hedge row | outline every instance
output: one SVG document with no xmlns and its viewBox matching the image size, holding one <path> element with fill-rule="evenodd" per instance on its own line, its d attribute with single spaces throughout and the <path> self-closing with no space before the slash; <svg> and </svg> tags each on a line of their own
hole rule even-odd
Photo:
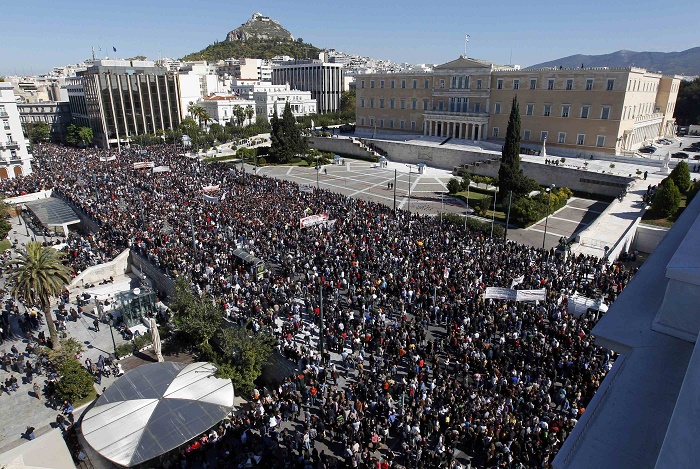
<svg viewBox="0 0 700 469">
<path fill-rule="evenodd" d="M 566 205 L 567 201 L 573 194 L 568 188 L 555 188 L 551 194 L 551 205 L 549 199 L 549 193 L 543 192 L 532 197 L 522 197 L 514 201 L 511 207 L 511 219 L 520 226 L 525 227 L 529 226 Z"/>
</svg>

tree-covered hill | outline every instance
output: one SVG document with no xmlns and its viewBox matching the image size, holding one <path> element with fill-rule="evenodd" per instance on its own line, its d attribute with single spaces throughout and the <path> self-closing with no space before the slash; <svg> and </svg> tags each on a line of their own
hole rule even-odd
<svg viewBox="0 0 700 469">
<path fill-rule="evenodd" d="M 270 59 L 275 56 L 286 55 L 298 59 L 316 59 L 321 49 L 306 43 L 300 38 L 295 41 L 287 40 L 271 40 L 249 39 L 245 41 L 231 41 L 217 42 L 198 52 L 192 53 L 187 55 L 182 58 L 183 61 L 193 61 L 202 60 L 213 61 L 222 60 L 230 58 L 255 58 Z"/>
</svg>

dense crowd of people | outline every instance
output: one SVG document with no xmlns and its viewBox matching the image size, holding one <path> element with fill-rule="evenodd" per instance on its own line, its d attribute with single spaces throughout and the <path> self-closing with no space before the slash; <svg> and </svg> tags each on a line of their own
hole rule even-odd
<svg viewBox="0 0 700 469">
<path fill-rule="evenodd" d="M 124 249 L 132 248 L 171 277 L 187 275 L 197 293 L 215 296 L 233 320 L 252 321 L 255 330 L 276 331 L 281 352 L 297 364 L 297 371 L 281 384 L 254 397 L 254 409 L 244 416 L 245 423 L 289 453 L 297 467 L 329 467 L 333 460 L 313 449 L 313 440 L 322 439 L 340 449 L 333 455 L 347 467 L 457 467 L 457 450 L 467 453 L 476 467 L 548 467 L 610 368 L 615 357 L 595 345 L 589 333 L 599 317 L 596 311 L 577 317 L 568 312 L 567 298 L 574 293 L 613 302 L 635 271 L 588 256 L 557 257 L 552 252 L 504 241 L 429 217 L 420 216 L 324 190 L 304 191 L 294 183 L 255 175 L 221 163 L 207 164 L 182 156 L 177 147 L 166 145 L 137 150 L 76 149 L 47 144 L 34 146 L 34 173 L 3 182 L 0 188 L 8 197 L 50 188 L 98 222 L 98 232 L 70 234 L 64 248 L 75 273 L 115 257 Z M 486 286 L 546 289 L 546 300 L 538 303 L 483 299 Z M 233 251 L 239 246 L 266 262 L 269 269 L 262 278 L 236 260 Z M 300 218 L 325 212 L 334 223 L 300 229 Z M 297 418 L 303 423 L 303 432 L 280 431 L 281 422 Z M 154 172 L 151 168 L 133 169 L 137 162 L 151 162 L 170 171 Z M 321 357 L 315 342 L 321 333 L 326 351 Z M 324 326 L 321 330 L 319 295 L 323 295 Z"/>
</svg>

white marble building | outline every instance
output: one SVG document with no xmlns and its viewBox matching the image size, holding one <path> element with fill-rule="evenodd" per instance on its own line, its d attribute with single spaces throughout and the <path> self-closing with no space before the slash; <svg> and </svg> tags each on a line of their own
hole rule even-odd
<svg viewBox="0 0 700 469">
<path fill-rule="evenodd" d="M 294 116 L 299 117 L 317 113 L 317 101 L 311 97 L 311 92 L 305 91 L 291 90 L 288 85 L 278 85 L 278 89 L 266 91 L 256 91 L 253 93 L 254 97 L 256 114 L 264 117 L 269 120 L 273 116 L 276 110 L 278 117 L 283 114 L 286 103 L 289 103 Z"/>
<path fill-rule="evenodd" d="M 29 141 L 25 138 L 22 130 L 17 103 L 12 84 L 8 82 L 0 82 L 0 179 L 14 178 L 16 176 L 32 173 L 31 162 L 32 156 L 28 150 Z"/>
<path fill-rule="evenodd" d="M 255 102 L 248 99 L 243 99 L 235 95 L 227 94 L 210 94 L 197 102 L 197 103 L 203 107 L 212 117 L 210 124 L 214 122 L 224 125 L 230 121 L 237 125 L 236 112 L 236 106 L 240 107 L 244 112 L 249 108 L 253 110 L 253 116 L 250 118 L 246 117 L 243 122 L 244 126 L 255 122 L 256 116 L 254 112 L 255 108 Z"/>
</svg>

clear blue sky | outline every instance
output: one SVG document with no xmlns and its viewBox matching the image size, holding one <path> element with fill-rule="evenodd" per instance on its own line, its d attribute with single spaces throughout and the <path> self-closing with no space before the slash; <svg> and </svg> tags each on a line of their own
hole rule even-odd
<svg viewBox="0 0 700 469">
<path fill-rule="evenodd" d="M 293 35 L 317 46 L 401 62 L 420 63 L 443 63 L 464 53 L 464 35 L 469 32 L 468 56 L 508 64 L 512 49 L 512 62 L 526 66 L 578 53 L 599 54 L 624 49 L 639 51 L 680 51 L 699 45 L 700 40 L 694 38 L 698 12 L 688 11 L 689 4 L 644 0 L 603 0 L 548 2 L 444 0 L 440 1 L 412 0 L 357 0 L 348 2 L 269 0 L 202 1 L 194 0 L 151 0 L 87 1 L 8 0 L 3 3 L 1 25 L 4 39 L 0 48 L 0 75 L 43 73 L 55 66 L 77 62 L 90 56 L 93 45 L 98 55 L 108 49 L 110 57 L 127 57 L 143 55 L 156 60 L 159 55 L 177 58 L 225 38 L 226 33 L 244 22 L 256 11 L 280 21 Z"/>
</svg>

